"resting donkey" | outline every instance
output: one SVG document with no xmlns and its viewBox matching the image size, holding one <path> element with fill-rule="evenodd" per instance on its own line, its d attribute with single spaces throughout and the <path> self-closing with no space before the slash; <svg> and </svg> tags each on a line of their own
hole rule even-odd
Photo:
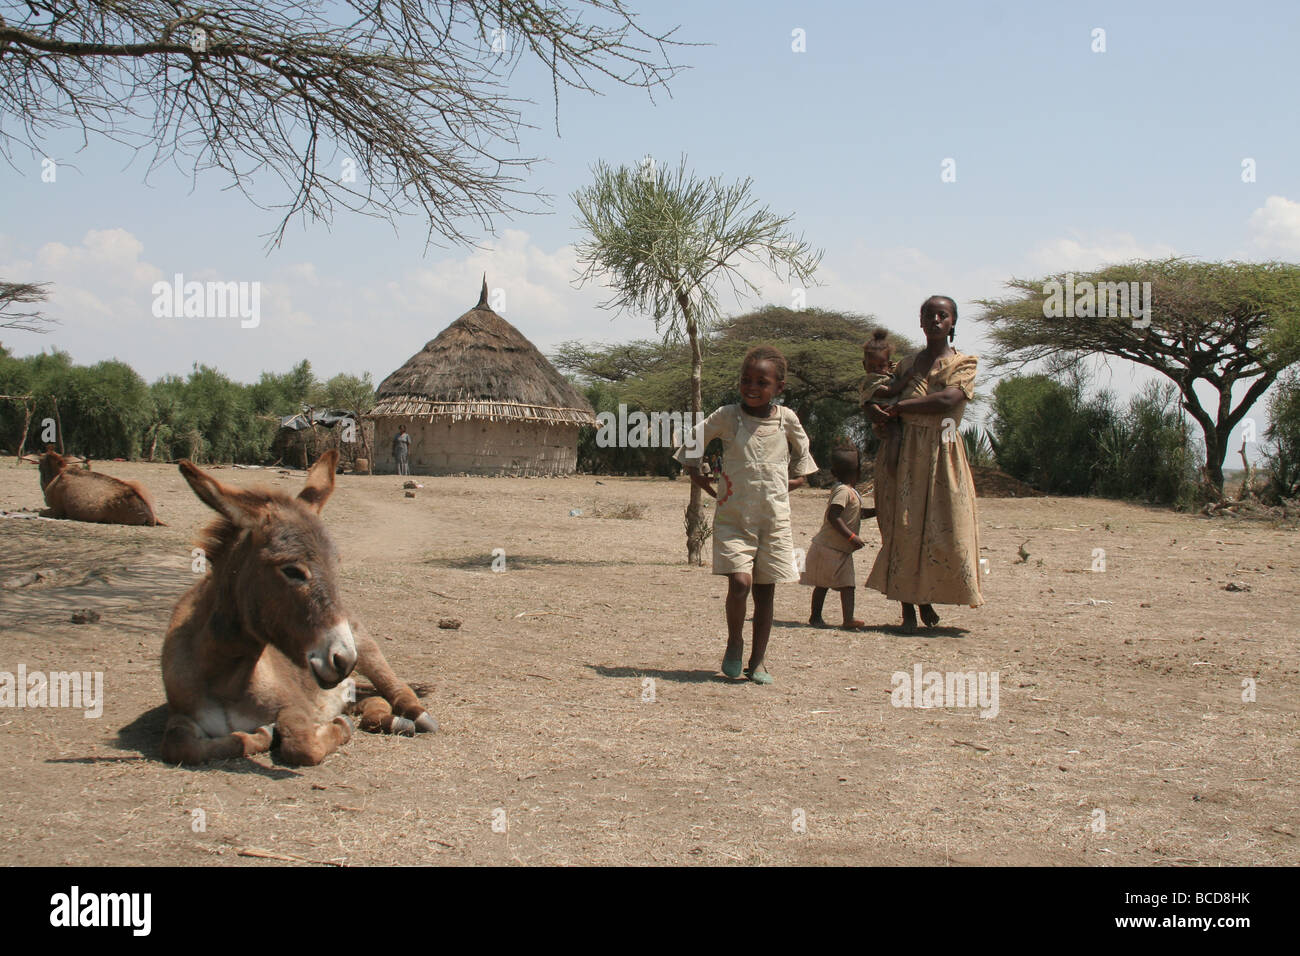
<svg viewBox="0 0 1300 956">
<path fill-rule="evenodd" d="M 72 461 L 49 449 L 41 458 L 39 464 L 39 480 L 47 506 L 45 516 L 87 522 L 153 526 L 164 524 L 157 519 L 155 506 L 149 491 L 142 484 L 78 468 Z"/>
<path fill-rule="evenodd" d="M 296 499 L 280 491 L 242 489 L 220 483 L 188 461 L 179 462 L 181 472 L 198 497 L 222 516 L 205 530 L 202 543 L 212 570 L 182 597 L 173 612 L 162 653 L 163 675 L 170 713 L 161 749 L 167 762 L 191 763 L 267 752 L 278 734 L 281 759 L 292 764 L 317 764 L 351 738 L 353 724 L 343 713 L 349 708 L 351 682 L 344 682 L 355 667 L 373 683 L 379 694 L 351 709 L 360 713 L 362 730 L 406 734 L 438 729 L 409 686 L 398 679 L 376 644 L 343 609 L 335 581 L 336 550 L 318 515 L 333 490 L 337 452 L 331 450 L 316 463 Z"/>
</svg>

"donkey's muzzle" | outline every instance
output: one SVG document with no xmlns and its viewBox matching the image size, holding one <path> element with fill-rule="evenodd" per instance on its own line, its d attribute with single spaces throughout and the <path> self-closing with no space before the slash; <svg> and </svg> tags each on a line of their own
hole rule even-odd
<svg viewBox="0 0 1300 956">
<path fill-rule="evenodd" d="M 320 686 L 326 689 L 333 688 L 350 675 L 356 663 L 358 655 L 351 630 L 346 622 L 340 622 L 326 632 L 318 646 L 307 654 L 308 663 L 315 679 Z"/>
</svg>

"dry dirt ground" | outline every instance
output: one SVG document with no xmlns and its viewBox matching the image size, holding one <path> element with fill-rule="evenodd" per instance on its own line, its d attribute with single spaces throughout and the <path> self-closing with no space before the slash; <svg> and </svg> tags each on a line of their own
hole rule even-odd
<svg viewBox="0 0 1300 956">
<path fill-rule="evenodd" d="M 415 499 L 404 498 L 398 478 L 343 476 L 324 516 L 341 549 L 344 594 L 405 679 L 420 688 L 442 731 L 410 740 L 360 734 L 318 768 L 290 768 L 267 756 L 182 770 L 159 761 L 164 701 L 158 659 L 170 608 L 192 581 L 190 542 L 209 515 L 172 466 L 102 463 L 97 468 L 149 484 L 168 527 L 137 528 L 0 518 L 0 583 L 43 570 L 40 582 L 0 588 L 0 671 L 102 670 L 107 698 L 99 720 L 68 709 L 0 709 L 0 851 L 6 864 L 273 864 L 240 851 L 337 864 L 1300 864 L 1300 775 L 1295 611 L 1300 584 L 1300 540 L 1294 530 L 1085 499 L 982 500 L 985 607 L 944 609 L 941 628 L 912 637 L 897 630 L 898 607 L 859 587 L 863 634 L 807 628 L 809 591 L 794 584 L 777 588 L 770 687 L 727 681 L 717 673 L 724 646 L 723 579 L 683 565 L 685 483 L 656 479 L 427 479 Z M 998 712 L 892 707 L 892 674 L 922 670 L 998 673 Z M 0 510 L 41 506 L 35 467 L 0 464 Z M 802 489 L 793 495 L 797 546 L 806 544 L 819 525 L 827 492 Z M 274 471 L 219 470 L 220 479 L 238 484 L 300 485 Z M 641 519 L 591 517 L 632 502 L 646 508 Z M 861 581 L 879 540 L 872 522 L 857 570 Z M 71 624 L 72 611 L 99 610 L 98 623 Z M 1255 681 L 1256 700 L 1242 701 L 1245 679 Z M 460 630 L 439 629 L 441 618 L 461 619 Z M 1104 549 L 1105 572 L 1092 570 L 1097 549 Z M 499 547 L 507 570 L 490 569 Z"/>
</svg>

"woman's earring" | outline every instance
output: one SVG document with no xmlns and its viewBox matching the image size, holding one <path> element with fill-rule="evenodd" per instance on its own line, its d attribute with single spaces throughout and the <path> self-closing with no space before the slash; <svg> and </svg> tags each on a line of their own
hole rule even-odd
<svg viewBox="0 0 1300 956">
<path fill-rule="evenodd" d="M 955 333 L 955 326 L 950 329 L 948 336 L 950 343 L 954 341 Z"/>
</svg>

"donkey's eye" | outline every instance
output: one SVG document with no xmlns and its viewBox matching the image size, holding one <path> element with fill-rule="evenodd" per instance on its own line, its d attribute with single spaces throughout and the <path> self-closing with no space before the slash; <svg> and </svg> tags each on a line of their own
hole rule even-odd
<svg viewBox="0 0 1300 956">
<path fill-rule="evenodd" d="M 298 583 L 304 583 L 310 578 L 310 574 L 307 569 L 300 565 L 289 564 L 280 567 L 281 574 L 291 581 Z"/>
</svg>

